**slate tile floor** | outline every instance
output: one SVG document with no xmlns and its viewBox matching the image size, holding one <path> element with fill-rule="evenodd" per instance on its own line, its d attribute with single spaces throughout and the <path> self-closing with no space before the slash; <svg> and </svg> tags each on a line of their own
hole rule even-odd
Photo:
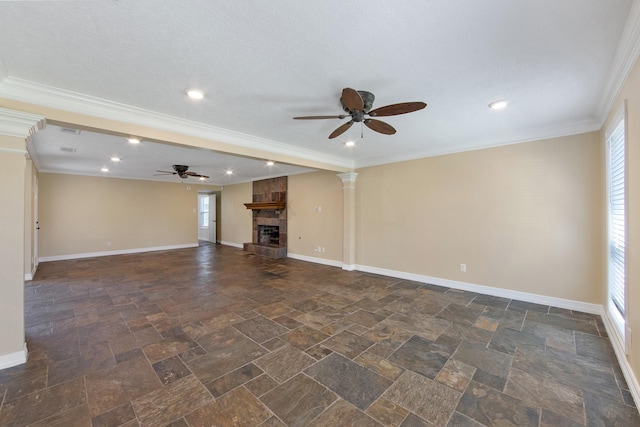
<svg viewBox="0 0 640 427">
<path fill-rule="evenodd" d="M 199 248 L 41 264 L 35 279 L 25 288 L 28 364 L 0 371 L 0 425 L 37 426 L 371 426 L 640 426 L 640 418 L 598 316 L 357 272 L 288 259 L 270 260 L 224 246 L 204 245 Z"/>
</svg>

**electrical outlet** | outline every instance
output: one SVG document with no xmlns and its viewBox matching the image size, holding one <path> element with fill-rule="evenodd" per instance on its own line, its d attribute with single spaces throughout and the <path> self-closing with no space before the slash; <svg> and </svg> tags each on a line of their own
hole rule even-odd
<svg viewBox="0 0 640 427">
<path fill-rule="evenodd" d="M 460 264 L 460 271 L 462 272 L 466 272 L 466 264 Z"/>
</svg>

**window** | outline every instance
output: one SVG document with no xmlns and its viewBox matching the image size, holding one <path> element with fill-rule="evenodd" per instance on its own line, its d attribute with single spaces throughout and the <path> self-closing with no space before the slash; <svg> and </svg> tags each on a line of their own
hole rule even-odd
<svg viewBox="0 0 640 427">
<path fill-rule="evenodd" d="M 624 109 L 613 122 L 606 135 L 606 139 L 608 163 L 608 250 L 608 311 L 624 342 L 625 333 L 626 303 L 626 180 L 625 165 L 626 161 L 625 148 L 625 117 Z"/>
<path fill-rule="evenodd" d="M 210 210 L 209 205 L 209 195 L 199 195 L 199 211 L 200 215 L 199 222 L 199 226 L 203 228 L 208 228 L 209 224 L 209 214 Z"/>
</svg>

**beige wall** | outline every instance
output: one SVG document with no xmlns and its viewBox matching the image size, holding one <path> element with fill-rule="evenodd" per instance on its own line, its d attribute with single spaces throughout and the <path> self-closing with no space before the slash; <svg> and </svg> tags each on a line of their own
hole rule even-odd
<svg viewBox="0 0 640 427">
<path fill-rule="evenodd" d="M 24 139 L 0 135 L 0 199 L 3 205 L 0 209 L 0 356 L 21 352 L 24 346 L 25 339 L 24 316 L 24 293 L 25 217 L 27 213 L 25 209 L 26 176 L 27 172 L 26 147 Z"/>
<path fill-rule="evenodd" d="M 239 184 L 226 186 L 225 185 L 221 193 L 221 234 L 220 241 L 223 243 L 229 243 L 237 245 L 252 241 L 252 211 L 245 208 L 244 203 L 250 203 L 252 200 L 252 182 Z"/>
<path fill-rule="evenodd" d="M 39 257 L 46 257 L 191 244 L 197 243 L 197 195 L 199 189 L 219 190 L 219 187 L 190 184 L 191 191 L 186 184 L 56 174 L 40 173 L 39 178 L 39 216 L 40 226 L 39 243 Z"/>
<path fill-rule="evenodd" d="M 640 375 L 640 347 L 636 344 L 640 330 L 640 276 L 640 61 L 637 61 L 614 104 L 604 127 L 605 130 L 615 114 L 622 108 L 623 102 L 627 101 L 627 125 L 626 129 L 627 143 L 627 163 L 626 167 L 627 199 L 627 246 L 626 250 L 627 260 L 627 325 L 636 336 L 632 341 L 632 345 L 627 359 L 637 379 Z M 605 287 L 600 303 L 606 304 L 607 297 Z"/>
<path fill-rule="evenodd" d="M 34 232 L 34 224 L 37 214 L 36 199 L 37 172 L 31 160 L 27 158 L 25 174 L 25 222 L 24 227 L 25 239 L 24 270 L 25 276 L 34 274 L 36 262 L 35 257 L 35 246 L 36 244 Z"/>
<path fill-rule="evenodd" d="M 289 176 L 288 183 L 287 207 L 288 211 L 288 253 L 293 254 L 325 259 L 338 262 L 342 262 L 342 225 L 343 209 L 342 182 L 335 172 L 322 171 Z M 325 252 L 318 252 L 313 249 L 318 246 L 325 248 Z"/>
<path fill-rule="evenodd" d="M 600 303 L 603 277 L 602 246 L 603 197 L 602 168 L 603 161 L 598 132 L 435 157 L 362 169 L 356 182 L 356 258 L 357 264 L 591 303 Z M 460 263 L 466 264 L 467 273 L 460 272 Z"/>
</svg>

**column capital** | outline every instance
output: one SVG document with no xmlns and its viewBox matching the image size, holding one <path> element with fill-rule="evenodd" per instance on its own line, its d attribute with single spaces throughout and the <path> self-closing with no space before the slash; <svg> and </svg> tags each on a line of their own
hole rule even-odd
<svg viewBox="0 0 640 427">
<path fill-rule="evenodd" d="M 354 172 L 348 172 L 344 173 L 340 173 L 336 175 L 342 180 L 343 184 L 343 188 L 353 188 L 355 182 L 358 175 L 358 173 Z"/>
<path fill-rule="evenodd" d="M 8 109 L 0 108 L 0 135 L 22 138 L 26 139 L 45 127 L 46 123 L 46 118 L 42 116 Z"/>
</svg>

